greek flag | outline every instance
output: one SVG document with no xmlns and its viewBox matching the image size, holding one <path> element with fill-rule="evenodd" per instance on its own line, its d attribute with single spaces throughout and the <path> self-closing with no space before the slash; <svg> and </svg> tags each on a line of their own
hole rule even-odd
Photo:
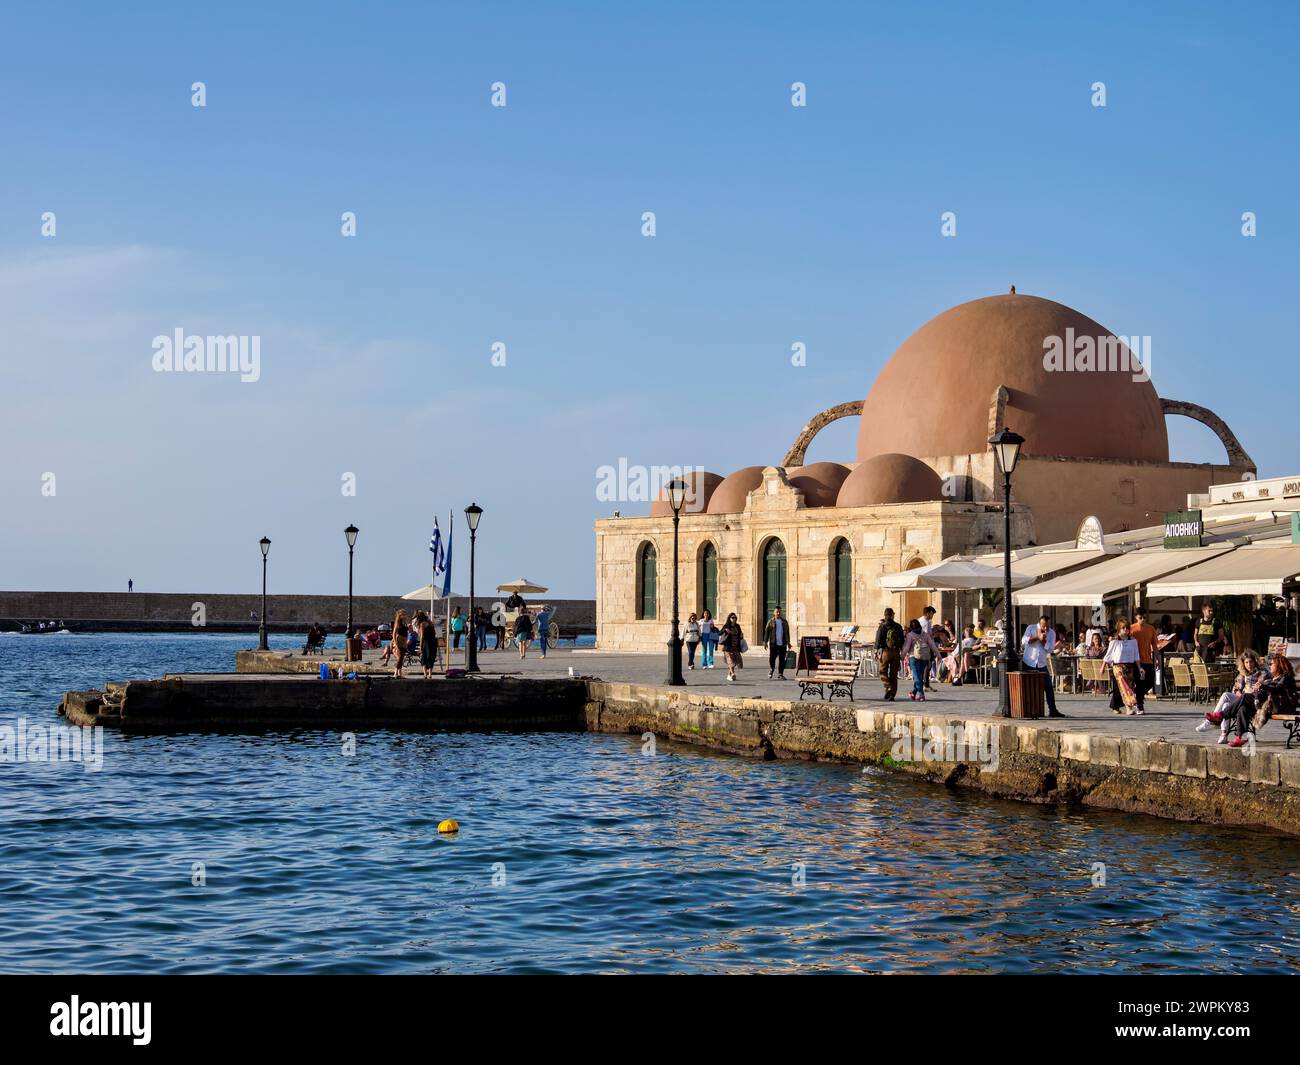
<svg viewBox="0 0 1300 1065">
<path fill-rule="evenodd" d="M 433 531 L 429 541 L 429 548 L 433 556 L 433 568 L 435 575 L 443 571 L 445 561 L 444 551 L 443 547 L 441 533 L 435 516 Z"/>
<path fill-rule="evenodd" d="M 451 587 L 452 562 L 454 534 L 454 520 L 449 510 L 449 533 L 446 546 L 445 555 L 442 559 L 441 567 L 437 567 L 437 563 L 435 559 L 435 567 L 440 568 L 444 575 L 441 597 L 446 598 L 450 595 Z M 435 532 L 436 530 L 436 518 L 435 520 Z"/>
</svg>

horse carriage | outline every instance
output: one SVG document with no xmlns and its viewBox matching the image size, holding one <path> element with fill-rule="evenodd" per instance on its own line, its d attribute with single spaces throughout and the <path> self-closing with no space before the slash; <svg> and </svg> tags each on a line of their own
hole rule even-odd
<svg viewBox="0 0 1300 1065">
<path fill-rule="evenodd" d="M 549 621 L 546 634 L 549 645 L 554 646 L 559 638 L 560 630 L 556 617 L 556 608 L 541 604 L 527 604 L 527 608 L 533 621 L 533 640 L 539 637 L 537 617 L 543 611 L 549 611 Z M 515 633 L 515 624 L 523 608 L 503 609 L 499 615 L 500 623 L 497 627 L 499 631 L 504 630 L 506 643 L 510 647 L 517 648 L 517 639 Z M 497 618 L 493 618 L 493 623 L 496 624 Z"/>
</svg>

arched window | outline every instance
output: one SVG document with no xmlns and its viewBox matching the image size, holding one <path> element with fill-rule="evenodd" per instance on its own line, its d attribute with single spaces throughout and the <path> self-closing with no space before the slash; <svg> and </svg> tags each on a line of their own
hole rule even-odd
<svg viewBox="0 0 1300 1065">
<path fill-rule="evenodd" d="M 657 557 L 654 544 L 647 542 L 640 549 L 637 570 L 637 618 L 643 620 L 651 620 L 657 618 Z"/>
<path fill-rule="evenodd" d="M 764 606 L 763 619 L 770 617 L 774 608 L 781 608 L 783 616 L 787 615 L 786 606 L 786 590 L 787 560 L 785 547 L 779 539 L 773 538 L 765 546 L 762 553 L 761 570 L 761 596 Z M 760 625 L 764 622 L 759 618 Z"/>
<path fill-rule="evenodd" d="M 706 542 L 701 549 L 699 557 L 699 575 L 697 585 L 699 592 L 699 608 L 701 612 L 707 610 L 713 618 L 717 618 L 717 595 L 718 561 L 717 549 L 712 542 Z"/>
<path fill-rule="evenodd" d="M 852 601 L 852 550 L 850 542 L 842 537 L 836 544 L 832 557 L 832 621 L 847 622 L 852 621 L 853 608 Z"/>
</svg>

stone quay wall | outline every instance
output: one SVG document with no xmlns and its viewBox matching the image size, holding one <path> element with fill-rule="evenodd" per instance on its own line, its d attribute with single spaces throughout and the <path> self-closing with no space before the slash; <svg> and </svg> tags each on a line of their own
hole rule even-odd
<svg viewBox="0 0 1300 1065">
<path fill-rule="evenodd" d="M 1261 827 L 1300 836 L 1300 759 L 1264 752 L 1077 731 L 1062 731 L 983 718 L 970 720 L 927 714 L 869 709 L 846 703 L 829 704 L 688 694 L 678 689 L 588 680 L 587 728 L 605 732 L 654 733 L 657 737 L 760 758 L 787 758 L 862 764 L 883 764 L 950 787 L 974 788 L 993 796 L 1042 803 L 1075 804 L 1196 822 Z M 965 757 L 955 758 L 954 737 L 959 738 Z M 906 758 L 895 757 L 901 743 Z"/>
</svg>

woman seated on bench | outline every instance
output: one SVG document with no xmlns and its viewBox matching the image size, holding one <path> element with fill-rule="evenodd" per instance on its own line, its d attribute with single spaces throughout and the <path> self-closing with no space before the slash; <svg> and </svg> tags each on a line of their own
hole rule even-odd
<svg viewBox="0 0 1300 1065">
<path fill-rule="evenodd" d="M 1297 691 L 1294 670 L 1289 660 L 1283 655 L 1275 655 L 1270 658 L 1268 677 L 1261 682 L 1254 693 L 1244 693 L 1237 704 L 1235 716 L 1229 730 L 1236 733 L 1235 738 L 1227 744 L 1232 747 L 1245 746 L 1247 732 L 1254 734 L 1276 714 L 1294 714 L 1297 703 Z"/>
<path fill-rule="evenodd" d="M 1222 695 L 1214 710 L 1207 712 L 1204 719 L 1196 728 L 1197 732 L 1209 730 L 1215 724 L 1220 724 L 1220 735 L 1218 744 L 1229 744 L 1229 731 L 1234 725 L 1246 696 L 1253 697 L 1269 677 L 1263 667 L 1258 654 L 1251 648 L 1241 654 L 1237 660 L 1238 674 L 1230 690 Z M 1252 698 L 1247 725 L 1254 716 L 1255 705 Z M 1232 745 L 1241 746 L 1241 742 Z"/>
<path fill-rule="evenodd" d="M 317 623 L 313 623 L 308 632 L 306 637 L 306 641 L 302 653 L 305 654 L 314 653 L 323 650 L 326 635 L 322 627 Z"/>
</svg>

